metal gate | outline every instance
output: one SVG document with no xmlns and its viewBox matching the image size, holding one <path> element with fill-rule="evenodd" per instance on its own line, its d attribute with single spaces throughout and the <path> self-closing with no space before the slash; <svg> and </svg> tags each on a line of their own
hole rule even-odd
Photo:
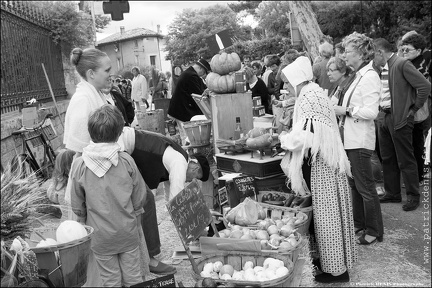
<svg viewBox="0 0 432 288">
<path fill-rule="evenodd" d="M 51 99 L 49 88 L 41 64 L 44 63 L 55 97 L 67 96 L 64 77 L 61 48 L 53 42 L 50 36 L 50 31 L 45 24 L 46 17 L 41 10 L 24 1 L 1 1 L 1 68 L 0 72 L 1 78 L 1 114 L 17 110 L 19 110 L 26 101 L 34 98 L 38 100 Z"/>
</svg>

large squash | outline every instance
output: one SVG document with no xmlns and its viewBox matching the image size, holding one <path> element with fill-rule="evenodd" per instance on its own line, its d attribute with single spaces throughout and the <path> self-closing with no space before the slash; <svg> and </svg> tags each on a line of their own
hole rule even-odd
<svg viewBox="0 0 432 288">
<path fill-rule="evenodd" d="M 212 72 L 207 75 L 206 80 L 207 86 L 210 91 L 220 94 L 227 93 L 235 92 L 235 75 L 233 74 L 224 75 L 222 76 L 216 73 Z"/>
<path fill-rule="evenodd" d="M 241 62 L 240 58 L 237 53 L 233 52 L 233 53 L 228 54 L 225 52 L 220 53 L 222 54 L 218 54 L 214 55 L 210 63 L 211 68 L 212 72 L 214 72 L 220 75 L 226 75 L 230 73 L 230 72 L 234 72 L 240 70 L 241 68 Z"/>
</svg>

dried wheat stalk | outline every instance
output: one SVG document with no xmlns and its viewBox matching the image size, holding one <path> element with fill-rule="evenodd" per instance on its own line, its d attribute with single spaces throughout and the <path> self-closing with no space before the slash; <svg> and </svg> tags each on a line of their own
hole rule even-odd
<svg viewBox="0 0 432 288">
<path fill-rule="evenodd" d="M 32 214 L 36 208 L 41 206 L 41 201 L 46 198 L 46 191 L 40 188 L 41 182 L 34 173 L 27 176 L 23 176 L 26 172 L 21 169 L 13 169 L 10 164 L 9 164 L 1 175 L 1 218 L 0 235 L 2 240 L 6 242 L 12 241 L 15 237 L 20 236 L 24 238 L 30 234 L 31 225 L 34 217 Z"/>
</svg>

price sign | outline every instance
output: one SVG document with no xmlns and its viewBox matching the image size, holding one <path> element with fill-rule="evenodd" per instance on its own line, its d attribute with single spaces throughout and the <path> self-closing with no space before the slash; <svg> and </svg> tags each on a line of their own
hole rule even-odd
<svg viewBox="0 0 432 288">
<path fill-rule="evenodd" d="M 177 229 L 179 235 L 182 239 L 184 243 L 188 243 L 197 239 L 205 228 L 209 225 L 212 220 L 209 208 L 207 206 L 203 195 L 195 179 L 178 194 L 166 204 L 168 211 L 174 224 Z"/>
<path fill-rule="evenodd" d="M 228 194 L 227 189 L 225 186 L 223 187 L 218 190 L 219 201 L 221 208 L 224 204 L 228 203 Z"/>
<path fill-rule="evenodd" d="M 238 196 L 240 200 L 240 202 L 244 200 L 246 197 L 250 197 L 256 200 L 256 196 L 258 193 L 254 177 L 252 176 L 241 176 L 243 177 L 239 177 L 233 178 L 233 181 L 236 193 Z"/>
</svg>

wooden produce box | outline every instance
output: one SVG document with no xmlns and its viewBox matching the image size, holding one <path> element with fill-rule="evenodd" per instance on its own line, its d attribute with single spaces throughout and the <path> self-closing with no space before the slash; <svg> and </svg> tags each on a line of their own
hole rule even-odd
<svg viewBox="0 0 432 288">
<path fill-rule="evenodd" d="M 216 139 L 229 139 L 234 136 L 234 131 L 236 127 L 236 117 L 240 117 L 241 125 L 244 133 L 246 133 L 253 128 L 252 101 L 251 92 L 247 92 L 243 93 L 219 94 L 210 93 L 211 115 L 214 141 L 215 153 L 220 153 L 220 152 L 216 145 Z"/>
<path fill-rule="evenodd" d="M 272 158 L 268 155 L 263 156 L 261 160 L 258 152 L 254 152 L 253 156 L 255 157 L 251 158 L 251 153 L 242 154 L 236 155 L 229 155 L 221 153 L 215 155 L 217 163 L 217 169 L 222 172 L 241 173 L 247 175 L 263 178 L 268 178 L 284 174 L 280 166 L 281 161 L 283 157 L 278 155 Z"/>
</svg>

